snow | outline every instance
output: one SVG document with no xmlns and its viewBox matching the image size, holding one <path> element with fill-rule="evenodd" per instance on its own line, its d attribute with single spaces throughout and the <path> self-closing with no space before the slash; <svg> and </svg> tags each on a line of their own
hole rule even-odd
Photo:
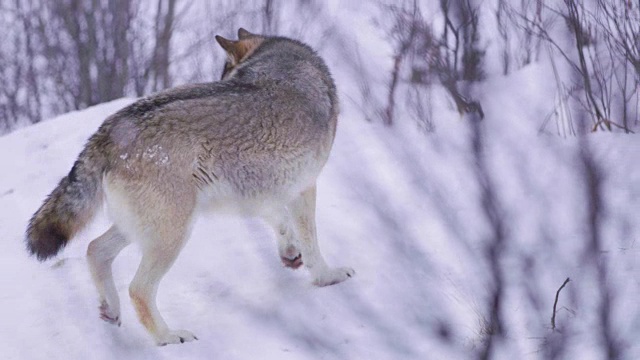
<svg viewBox="0 0 640 360">
<path fill-rule="evenodd" d="M 357 276 L 341 284 L 324 288 L 314 288 L 305 269 L 293 271 L 280 265 L 272 231 L 257 219 L 204 215 L 196 222 L 190 241 L 159 287 L 158 307 L 171 327 L 192 330 L 200 340 L 187 344 L 156 347 L 137 319 L 128 298 L 128 288 L 141 256 L 136 246 L 127 247 L 114 263 L 114 277 L 122 303 L 122 327 L 116 327 L 99 320 L 97 295 L 88 272 L 85 255 L 87 243 L 109 227 L 107 216 L 103 213 L 54 260 L 38 264 L 24 249 L 24 232 L 29 218 L 72 165 L 84 143 L 106 117 L 134 100 L 122 99 L 69 114 L 0 137 L 0 315 L 0 351 L 2 359 L 456 359 L 471 358 L 483 344 L 488 316 L 485 302 L 492 285 L 485 250 L 491 230 L 482 212 L 467 120 L 460 118 L 441 93 L 433 101 L 437 132 L 423 133 L 410 121 L 400 121 L 391 129 L 365 122 L 353 103 L 344 100 L 355 86 L 337 71 L 336 79 L 342 92 L 344 109 L 332 155 L 319 180 L 317 217 L 320 247 L 330 265 L 354 267 Z M 505 315 L 508 333 L 497 358 L 545 358 L 544 348 L 558 335 L 548 328 L 555 292 L 567 276 L 573 279 L 561 295 L 557 322 L 567 336 L 569 358 L 592 359 L 603 358 L 595 329 L 598 286 L 593 279 L 593 267 L 583 258 L 587 236 L 585 182 L 579 155 L 584 143 L 578 138 L 567 138 L 537 131 L 552 105 L 553 83 L 538 80 L 549 76 L 549 69 L 542 62 L 506 77 L 490 78 L 485 86 L 483 130 L 486 162 L 509 240 L 500 263 L 505 270 Z M 640 357 L 640 348 L 634 342 L 640 333 L 638 262 L 640 229 L 640 141 L 634 136 L 598 133 L 587 136 L 589 148 L 604 178 L 603 258 L 609 272 L 608 284 L 615 290 L 612 322 L 629 358 Z M 159 146 L 144 154 L 162 163 L 171 160 Z"/>
</svg>

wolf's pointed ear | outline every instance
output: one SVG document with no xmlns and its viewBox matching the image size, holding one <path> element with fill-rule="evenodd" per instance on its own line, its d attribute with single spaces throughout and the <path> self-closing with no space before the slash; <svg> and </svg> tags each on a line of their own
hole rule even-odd
<svg viewBox="0 0 640 360">
<path fill-rule="evenodd" d="M 215 37 L 216 40 L 224 50 L 230 53 L 232 52 L 235 46 L 236 42 L 231 40 L 229 40 L 221 36 L 217 35 Z"/>
<path fill-rule="evenodd" d="M 253 36 L 235 41 L 224 38 L 220 36 L 216 35 L 215 38 L 222 48 L 227 52 L 231 65 L 234 66 L 244 59 L 245 57 L 249 55 L 262 43 L 264 39 L 257 36 Z"/>
<path fill-rule="evenodd" d="M 254 34 L 250 33 L 250 32 L 243 28 L 239 28 L 238 33 L 238 38 L 241 40 L 245 39 L 249 37 L 254 36 Z"/>
<path fill-rule="evenodd" d="M 242 58 L 246 53 L 246 47 L 241 41 L 237 41 L 229 40 L 216 34 L 215 39 L 220 45 L 227 53 L 229 57 L 230 61 L 232 65 L 236 65 Z"/>
</svg>

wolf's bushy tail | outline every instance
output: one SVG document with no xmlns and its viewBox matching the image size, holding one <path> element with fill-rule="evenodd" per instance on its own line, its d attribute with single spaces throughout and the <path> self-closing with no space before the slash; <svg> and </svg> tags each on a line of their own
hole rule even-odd
<svg viewBox="0 0 640 360">
<path fill-rule="evenodd" d="M 102 180 L 106 165 L 105 155 L 92 149 L 90 143 L 76 161 L 68 175 L 63 178 L 32 217 L 27 228 L 26 241 L 29 252 L 41 261 L 45 260 L 57 254 L 77 232 L 83 228 L 93 217 L 97 209 L 101 206 L 103 199 Z"/>
</svg>

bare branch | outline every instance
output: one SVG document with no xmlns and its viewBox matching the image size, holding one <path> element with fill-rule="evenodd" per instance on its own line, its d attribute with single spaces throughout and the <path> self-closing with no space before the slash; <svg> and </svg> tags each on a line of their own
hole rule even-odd
<svg viewBox="0 0 640 360">
<path fill-rule="evenodd" d="M 554 332 L 556 329 L 556 322 L 557 306 L 559 298 L 560 293 L 565 286 L 570 282 L 570 278 L 568 277 L 559 288 L 556 293 L 553 307 L 553 311 L 551 319 L 551 328 Z"/>
</svg>

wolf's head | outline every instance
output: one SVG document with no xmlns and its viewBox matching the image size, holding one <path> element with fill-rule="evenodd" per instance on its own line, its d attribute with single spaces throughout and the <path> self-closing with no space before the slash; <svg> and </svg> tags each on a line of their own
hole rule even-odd
<svg viewBox="0 0 640 360">
<path fill-rule="evenodd" d="M 264 42 L 265 38 L 263 36 L 251 33 L 241 27 L 238 31 L 238 36 L 239 40 L 236 41 L 227 39 L 218 35 L 214 36 L 216 40 L 227 53 L 228 55 L 221 78 L 221 80 L 224 80 L 230 76 L 235 68 L 251 56 L 252 53 Z"/>
<path fill-rule="evenodd" d="M 329 105 L 325 110 L 337 115 L 338 109 L 338 103 L 336 89 L 329 70 L 323 60 L 311 47 L 297 40 L 276 36 L 254 35 L 241 27 L 238 31 L 238 40 L 229 40 L 217 35 L 216 40 L 228 54 L 221 80 L 247 84 L 265 86 L 271 89 L 277 88 L 298 91 L 298 94 L 316 99 L 322 99 L 324 94 L 328 94 Z"/>
</svg>

